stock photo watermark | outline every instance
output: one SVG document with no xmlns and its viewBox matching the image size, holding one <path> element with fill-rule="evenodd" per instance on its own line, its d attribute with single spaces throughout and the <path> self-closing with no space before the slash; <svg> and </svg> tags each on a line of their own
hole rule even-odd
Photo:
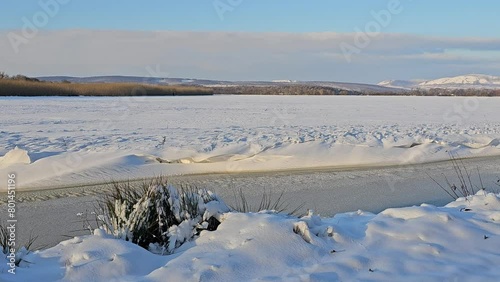
<svg viewBox="0 0 500 282">
<path fill-rule="evenodd" d="M 16 253 L 16 226 L 17 222 L 16 209 L 16 189 L 17 181 L 15 173 L 9 173 L 7 180 L 7 218 L 8 216 L 6 230 L 7 231 L 6 238 L 7 244 L 8 245 L 4 246 L 7 250 L 6 256 L 8 268 L 8 272 L 12 274 L 16 274 L 16 260 L 17 262 Z"/>
<path fill-rule="evenodd" d="M 69 3 L 71 0 L 40 0 L 38 3 L 40 9 L 36 12 L 30 17 L 21 17 L 22 25 L 22 29 L 18 32 L 10 32 L 7 34 L 11 47 L 17 55 L 20 51 L 20 47 L 29 43 L 29 41 L 37 36 L 41 29 L 45 27 L 50 21 L 52 19 L 57 16 L 60 11 L 61 7 Z"/>
<path fill-rule="evenodd" d="M 141 86 L 137 86 L 132 89 L 131 96 L 120 97 L 115 101 L 110 104 L 110 111 L 109 116 L 114 118 L 108 118 L 101 121 L 97 124 L 96 129 L 102 132 L 113 130 L 116 122 L 129 119 L 132 115 L 131 110 L 140 106 L 140 103 L 144 101 L 148 93 L 145 87 Z M 89 156 L 82 151 L 78 151 L 71 154 L 67 154 L 63 160 L 52 164 L 52 170 L 57 177 L 61 177 L 66 173 L 71 173 L 80 167 Z M 161 65 L 157 64 L 153 66 L 148 65 L 144 68 L 148 75 L 144 80 L 144 83 L 147 83 L 147 78 L 160 78 L 164 79 L 168 77 L 169 73 L 162 70 Z"/>
<path fill-rule="evenodd" d="M 233 12 L 236 8 L 242 4 L 244 0 L 216 0 L 212 2 L 213 7 L 219 18 L 222 22 L 225 18 L 225 14 L 228 13 Z"/>
<path fill-rule="evenodd" d="M 443 118 L 445 122 L 454 123 L 460 125 L 464 124 L 479 108 L 480 103 L 478 97 L 467 97 L 460 103 L 456 103 L 451 107 L 443 114 Z"/>
<path fill-rule="evenodd" d="M 444 123 L 451 125 L 460 126 L 464 125 L 479 109 L 480 105 L 480 99 L 477 97 L 468 97 L 464 99 L 461 99 L 449 107 L 447 111 L 443 113 L 442 118 Z M 417 172 L 417 168 L 413 165 L 426 162 L 429 157 L 424 154 L 415 154 L 408 160 L 400 164 L 400 167 L 408 166 L 409 171 Z M 388 184 L 392 192 L 396 191 L 396 187 L 398 183 L 402 183 L 407 180 L 405 178 L 397 175 L 393 174 L 391 175 L 386 175 L 385 177 Z M 449 153 L 451 158 L 453 158 L 453 154 Z M 410 145 L 408 149 L 412 148 Z M 443 150 L 442 148 L 438 150 Z"/>
<path fill-rule="evenodd" d="M 373 39 L 380 35 L 383 29 L 388 27 L 392 21 L 394 16 L 401 14 L 405 10 L 401 0 L 390 0 L 387 4 L 386 8 L 378 11 L 372 10 L 370 13 L 372 20 L 366 23 L 363 28 L 357 27 L 353 28 L 355 33 L 352 42 L 343 42 L 340 44 L 340 48 L 346 61 L 349 63 L 352 61 L 352 56 L 359 54 L 372 43 Z M 413 0 L 406 0 L 411 1 Z"/>
</svg>

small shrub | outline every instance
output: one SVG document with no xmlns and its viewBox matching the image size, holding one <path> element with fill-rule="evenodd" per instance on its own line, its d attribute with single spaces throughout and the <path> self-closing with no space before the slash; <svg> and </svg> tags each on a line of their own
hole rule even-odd
<svg viewBox="0 0 500 282">
<path fill-rule="evenodd" d="M 182 187 L 178 189 L 169 185 L 164 178 L 157 178 L 149 183 L 149 185 L 143 184 L 139 191 L 133 189 L 130 184 L 115 184 L 113 191 L 100 205 L 105 215 L 98 218 L 103 223 L 102 227 L 107 233 L 119 238 L 132 242 L 157 253 L 170 254 L 184 243 L 197 235 L 203 230 L 215 231 L 220 222 L 220 215 L 230 210 L 217 196 L 209 191 L 190 187 Z"/>
</svg>

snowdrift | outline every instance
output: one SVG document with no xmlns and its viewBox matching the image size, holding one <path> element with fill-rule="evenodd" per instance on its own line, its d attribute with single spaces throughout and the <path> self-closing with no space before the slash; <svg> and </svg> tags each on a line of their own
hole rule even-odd
<svg viewBox="0 0 500 282">
<path fill-rule="evenodd" d="M 425 205 L 385 210 L 377 215 L 360 211 L 336 215 L 332 218 L 321 218 L 311 212 L 300 219 L 270 212 L 252 213 L 225 213 L 221 219 L 222 223 L 215 232 L 203 231 L 198 238 L 185 244 L 170 255 L 162 256 L 151 253 L 138 246 L 126 241 L 115 239 L 101 230 L 96 230 L 93 235 L 78 237 L 63 242 L 52 248 L 28 254 L 15 275 L 7 273 L 5 263 L 0 264 L 0 281 L 249 281 L 461 281 L 498 281 L 500 272 L 500 195 L 480 191 L 474 196 L 459 199 L 443 207 Z"/>
</svg>

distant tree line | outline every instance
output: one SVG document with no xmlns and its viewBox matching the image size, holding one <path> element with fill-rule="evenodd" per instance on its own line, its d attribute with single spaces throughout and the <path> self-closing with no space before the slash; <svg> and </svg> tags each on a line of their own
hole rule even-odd
<svg viewBox="0 0 500 282">
<path fill-rule="evenodd" d="M 402 90 L 396 92 L 356 91 L 330 87 L 322 86 L 307 85 L 283 85 L 261 86 L 242 85 L 234 86 L 212 87 L 214 94 L 225 94 L 248 95 L 358 95 L 391 96 L 486 96 L 491 97 L 496 96 L 500 96 L 500 89 L 444 89 L 437 88 L 435 89 L 424 89 Z"/>
<path fill-rule="evenodd" d="M 10 76 L 4 72 L 2 71 L 0 71 L 0 79 L 6 79 L 22 81 L 40 82 L 40 80 L 36 78 L 31 78 L 24 75 L 20 75 L 20 74 L 14 76 Z"/>
<path fill-rule="evenodd" d="M 213 87 L 211 88 L 214 90 L 214 94 L 229 94 L 252 95 L 361 95 L 364 94 L 360 92 L 330 87 L 317 86 L 309 85 L 294 85 L 272 86 L 258 86 L 242 85 L 240 86 L 235 86 Z"/>
</svg>

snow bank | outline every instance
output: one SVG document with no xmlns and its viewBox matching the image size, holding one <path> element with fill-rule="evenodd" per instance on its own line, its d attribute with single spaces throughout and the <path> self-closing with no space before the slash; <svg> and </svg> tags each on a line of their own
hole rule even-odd
<svg viewBox="0 0 500 282">
<path fill-rule="evenodd" d="M 0 268 L 0 280 L 5 281 L 166 281 L 315 281 L 498 281 L 500 274 L 500 195 L 488 194 L 481 191 L 477 195 L 450 203 L 443 208 L 427 205 L 387 210 L 377 215 L 360 211 L 336 215 L 332 218 L 321 218 L 311 213 L 300 219 L 272 213 L 228 213 L 223 216 L 221 225 L 213 232 L 203 231 L 196 240 L 185 244 L 172 255 L 164 256 L 155 255 L 129 242 L 113 239 L 99 230 L 90 236 L 73 238 L 49 249 L 33 253 L 26 257 L 31 263 L 17 269 L 16 276 L 6 273 L 4 263 Z"/>
</svg>

